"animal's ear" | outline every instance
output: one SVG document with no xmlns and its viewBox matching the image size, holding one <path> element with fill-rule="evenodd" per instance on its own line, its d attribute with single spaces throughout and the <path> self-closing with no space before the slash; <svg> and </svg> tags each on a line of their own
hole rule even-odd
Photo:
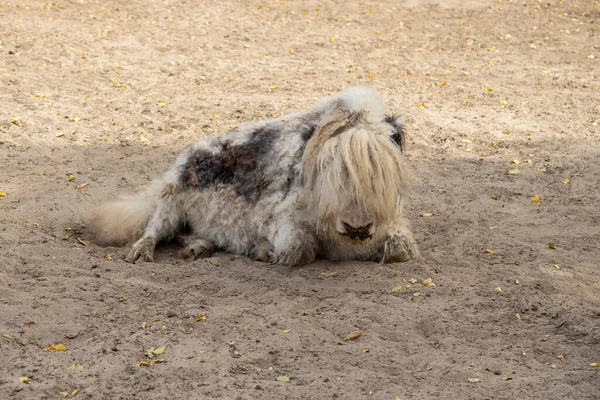
<svg viewBox="0 0 600 400">
<path fill-rule="evenodd" d="M 385 116 L 385 122 L 391 126 L 390 139 L 396 143 L 399 147 L 402 152 L 404 149 L 404 127 L 400 120 L 399 116 L 393 114 L 389 114 Z"/>
</svg>

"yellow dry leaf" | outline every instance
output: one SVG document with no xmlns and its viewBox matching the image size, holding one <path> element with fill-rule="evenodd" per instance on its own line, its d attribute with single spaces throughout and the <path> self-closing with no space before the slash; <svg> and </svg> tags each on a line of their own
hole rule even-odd
<svg viewBox="0 0 600 400">
<path fill-rule="evenodd" d="M 403 290 L 403 286 L 401 285 L 395 287 L 391 290 L 394 292 L 400 291 Z"/>
<path fill-rule="evenodd" d="M 160 101 L 155 104 L 160 107 L 165 107 L 166 104 L 164 102 Z"/>
<path fill-rule="evenodd" d="M 21 376 L 20 378 L 19 376 L 19 381 L 23 383 L 26 383 L 30 381 L 30 378 L 25 376 Z"/>
<path fill-rule="evenodd" d="M 509 169 L 508 174 L 513 175 L 515 175 L 520 174 L 520 170 L 518 168 L 514 168 L 516 169 L 510 170 Z"/>
<path fill-rule="evenodd" d="M 567 178 L 563 179 L 561 182 L 564 184 L 569 184 L 570 182 L 571 181 Z"/>
<path fill-rule="evenodd" d="M 146 321 L 145 323 L 144 321 L 141 325 L 142 330 L 143 329 L 146 329 L 147 325 Z"/>
<path fill-rule="evenodd" d="M 516 160 L 517 159 L 512 159 L 511 162 L 512 163 L 517 165 L 520 164 L 520 161 Z"/>
<path fill-rule="evenodd" d="M 498 194 L 493 194 L 491 195 L 492 199 L 497 200 L 498 200 L 499 197 Z"/>
<path fill-rule="evenodd" d="M 596 367 L 600 367 L 600 362 L 594 362 L 590 363 L 590 366 Z"/>
<path fill-rule="evenodd" d="M 554 264 L 553 267 L 557 269 L 558 270 L 560 270 L 561 269 L 561 265 L 559 264 Z"/>
<path fill-rule="evenodd" d="M 84 246 L 86 246 L 87 245 L 85 241 L 84 241 L 79 237 L 77 237 L 77 241 Z"/>
<path fill-rule="evenodd" d="M 163 330 L 167 330 L 168 328 L 168 326 L 166 325 L 162 325 L 161 329 Z"/>
<path fill-rule="evenodd" d="M 375 73 L 369 73 L 369 79 L 373 79 L 376 75 Z"/>
<path fill-rule="evenodd" d="M 104 256 L 105 259 L 109 261 L 112 261 L 113 259 L 107 252 Z"/>
<path fill-rule="evenodd" d="M 492 92 L 494 90 L 490 87 L 489 87 L 485 90 L 488 92 Z"/>
<path fill-rule="evenodd" d="M 496 287 L 495 290 L 500 293 L 502 293 L 503 292 L 501 287 Z"/>
<path fill-rule="evenodd" d="M 75 396 L 80 390 L 81 389 L 76 389 L 71 392 L 71 396 Z"/>
<path fill-rule="evenodd" d="M 22 125 L 20 121 L 21 120 L 15 119 L 11 121 L 11 123 L 17 126 L 21 127 Z"/>
<path fill-rule="evenodd" d="M 354 331 L 350 333 L 342 340 L 346 341 L 349 340 L 353 340 L 361 336 L 362 334 L 362 332 L 358 331 Z"/>
<path fill-rule="evenodd" d="M 207 317 L 205 315 L 202 315 L 198 316 L 195 320 L 196 322 L 205 321 Z"/>
<path fill-rule="evenodd" d="M 55 345 L 51 345 L 48 347 L 43 349 L 43 351 L 65 351 L 67 350 L 65 345 L 61 343 L 62 344 Z"/>
<path fill-rule="evenodd" d="M 425 287 L 429 286 L 433 284 L 433 282 L 432 278 L 427 278 L 422 281 L 424 287 Z"/>
<path fill-rule="evenodd" d="M 497 228 L 497 226 L 492 226 L 488 228 L 491 230 L 493 230 Z"/>
<path fill-rule="evenodd" d="M 399 396 L 397 396 L 396 395 L 395 400 L 401 400 Z"/>
<path fill-rule="evenodd" d="M 520 320 L 521 320 L 521 317 L 519 313 L 517 313 L 515 314 L 517 319 Z"/>
<path fill-rule="evenodd" d="M 75 188 L 78 190 L 85 188 L 89 183 L 90 182 L 86 182 L 84 183 L 79 185 Z"/>
<path fill-rule="evenodd" d="M 419 108 L 426 108 L 426 107 L 425 103 L 418 103 L 417 106 Z"/>
<path fill-rule="evenodd" d="M 70 121 L 75 122 L 77 122 L 81 120 L 81 118 L 77 117 L 70 117 L 70 119 L 69 117 Z"/>
<path fill-rule="evenodd" d="M 7 196 L 6 192 L 0 192 L 0 197 L 6 197 Z"/>
<path fill-rule="evenodd" d="M 541 204 L 542 200 L 538 195 L 536 195 L 530 199 L 538 204 L 538 206 Z"/>
<path fill-rule="evenodd" d="M 55 136 L 58 137 L 62 137 L 64 136 L 64 132 L 56 132 Z"/>
<path fill-rule="evenodd" d="M 563 363 L 566 363 L 566 357 L 565 359 L 564 355 L 559 355 L 555 357 Z"/>
<path fill-rule="evenodd" d="M 69 181 L 73 181 L 77 178 L 73 175 L 69 175 L 68 179 Z"/>
<path fill-rule="evenodd" d="M 417 283 L 417 279 L 413 278 L 412 278 L 407 281 L 412 284 L 413 284 Z"/>
<path fill-rule="evenodd" d="M 413 296 L 416 297 L 420 296 L 420 292 L 417 292 L 413 293 Z"/>
<path fill-rule="evenodd" d="M 161 347 L 160 347 L 154 350 L 153 349 L 153 353 L 156 355 L 160 355 L 163 354 L 166 349 L 166 345 Z"/>
<path fill-rule="evenodd" d="M 549 248 L 552 249 L 556 249 L 555 244 L 553 242 L 549 242 L 548 245 Z"/>
<path fill-rule="evenodd" d="M 67 392 L 59 392 L 59 395 L 63 398 L 67 398 L 69 395 L 69 393 Z"/>
<path fill-rule="evenodd" d="M 515 282 L 516 285 L 519 285 L 520 283 L 519 279 L 516 279 Z"/>
<path fill-rule="evenodd" d="M 425 217 L 430 217 L 434 214 L 430 213 L 423 213 L 422 216 Z"/>
<path fill-rule="evenodd" d="M 331 36 L 331 40 L 334 41 L 340 38 L 339 37 L 339 36 L 335 34 Z"/>
<path fill-rule="evenodd" d="M 487 249 L 484 251 L 488 254 L 495 254 L 495 251 L 494 251 L 490 249 Z"/>
<path fill-rule="evenodd" d="M 150 366 L 156 364 L 163 363 L 164 361 L 165 360 L 155 359 L 153 360 L 142 361 L 138 363 L 137 362 L 137 366 Z"/>
<path fill-rule="evenodd" d="M 281 333 L 288 333 L 292 331 L 289 329 L 285 329 L 281 331 L 283 332 Z"/>
<path fill-rule="evenodd" d="M 370 353 L 371 351 L 371 349 L 369 348 L 365 349 L 362 351 L 365 353 Z"/>
</svg>

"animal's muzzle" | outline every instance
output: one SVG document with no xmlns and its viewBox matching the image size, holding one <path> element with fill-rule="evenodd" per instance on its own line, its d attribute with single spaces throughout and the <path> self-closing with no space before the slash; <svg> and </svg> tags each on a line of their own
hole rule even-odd
<svg viewBox="0 0 600 400">
<path fill-rule="evenodd" d="M 371 238 L 372 236 L 370 232 L 372 225 L 372 223 L 363 226 L 355 227 L 349 224 L 344 222 L 345 233 L 344 231 L 343 235 L 355 240 L 359 240 L 364 241 Z"/>
</svg>

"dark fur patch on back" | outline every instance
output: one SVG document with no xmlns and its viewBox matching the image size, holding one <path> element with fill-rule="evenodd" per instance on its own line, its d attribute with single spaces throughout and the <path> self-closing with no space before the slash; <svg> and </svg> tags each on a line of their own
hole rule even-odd
<svg viewBox="0 0 600 400">
<path fill-rule="evenodd" d="M 265 174 L 266 168 L 273 158 L 268 156 L 272 151 L 274 143 L 280 137 L 281 132 L 267 126 L 258 129 L 251 133 L 249 138 L 246 142 L 239 145 L 233 145 L 228 141 L 221 142 L 221 150 L 215 154 L 202 150 L 193 153 L 182 167 L 181 181 L 186 188 L 194 187 L 202 189 L 214 187 L 218 185 L 231 185 L 238 195 L 244 197 L 248 202 L 253 202 L 259 199 L 262 191 L 269 185 L 269 181 Z"/>
<path fill-rule="evenodd" d="M 385 122 L 391 125 L 393 129 L 393 133 L 390 137 L 400 148 L 401 151 L 404 151 L 404 138 L 405 134 L 403 125 L 399 121 L 399 116 L 392 114 L 385 116 Z"/>
</svg>

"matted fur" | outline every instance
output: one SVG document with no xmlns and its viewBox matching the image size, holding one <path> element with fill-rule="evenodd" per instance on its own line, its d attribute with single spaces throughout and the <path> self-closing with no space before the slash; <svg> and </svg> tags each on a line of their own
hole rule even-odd
<svg viewBox="0 0 600 400">
<path fill-rule="evenodd" d="M 191 239 L 185 239 L 184 255 L 208 254 L 213 248 L 288 265 L 301 265 L 310 262 L 318 255 L 332 259 L 353 259 L 383 261 L 405 261 L 417 255 L 418 251 L 402 209 L 404 193 L 403 164 L 403 128 L 398 118 L 390 115 L 378 94 L 372 88 L 352 88 L 318 103 L 313 109 L 247 125 L 233 131 L 197 142 L 184 151 L 159 183 L 136 195 L 122 198 L 99 209 L 92 221 L 92 229 L 99 244 L 121 244 L 139 238 L 125 259 L 132 263 L 140 257 L 152 262 L 154 247 L 159 241 L 171 238 L 185 226 L 191 229 Z"/>
</svg>

